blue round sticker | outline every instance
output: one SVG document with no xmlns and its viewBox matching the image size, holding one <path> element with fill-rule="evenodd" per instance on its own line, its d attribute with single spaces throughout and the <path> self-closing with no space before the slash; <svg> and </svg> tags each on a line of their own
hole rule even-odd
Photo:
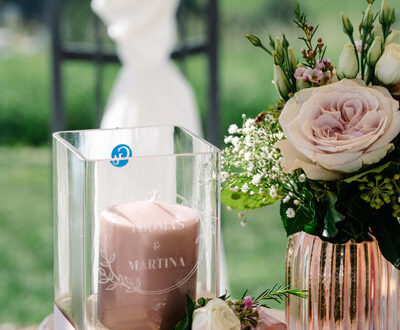
<svg viewBox="0 0 400 330">
<path fill-rule="evenodd" d="M 115 147 L 112 151 L 111 156 L 114 160 L 110 161 L 111 164 L 116 167 L 121 167 L 126 166 L 129 160 L 130 159 L 126 159 L 132 157 L 132 151 L 130 147 L 128 145 L 124 144 L 120 144 Z M 125 159 L 121 159 L 122 158 L 123 158 Z"/>
</svg>

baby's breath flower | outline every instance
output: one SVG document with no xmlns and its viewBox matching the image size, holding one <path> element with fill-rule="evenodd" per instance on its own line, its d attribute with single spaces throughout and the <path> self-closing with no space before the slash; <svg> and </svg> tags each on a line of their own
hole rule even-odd
<svg viewBox="0 0 400 330">
<path fill-rule="evenodd" d="M 255 174 L 257 175 L 254 175 L 252 180 L 252 184 L 257 186 L 261 181 L 262 177 L 260 174 Z"/>
<path fill-rule="evenodd" d="M 275 186 L 271 186 L 270 189 L 270 191 L 269 192 L 271 197 L 273 198 L 277 198 L 278 196 L 277 191 Z"/>
<path fill-rule="evenodd" d="M 295 212 L 293 208 L 289 208 L 286 210 L 286 214 L 288 218 L 294 218 L 296 213 Z"/>
<path fill-rule="evenodd" d="M 284 197 L 286 198 L 283 198 L 282 202 L 285 203 L 289 202 L 291 198 L 288 194 L 287 196 Z"/>
<path fill-rule="evenodd" d="M 293 203 L 297 206 L 300 205 L 300 201 L 296 199 L 296 201 L 295 199 Z"/>
<path fill-rule="evenodd" d="M 247 183 L 246 183 L 242 186 L 241 190 L 243 193 L 247 193 L 249 191 L 249 187 Z"/>
<path fill-rule="evenodd" d="M 224 138 L 225 145 L 226 144 L 228 144 L 232 142 L 232 136 L 230 135 Z"/>
<path fill-rule="evenodd" d="M 299 182 L 304 183 L 306 180 L 306 178 L 305 174 L 300 174 L 298 178 Z"/>
<path fill-rule="evenodd" d="M 225 171 L 222 171 L 221 174 L 221 178 L 222 182 L 225 182 L 229 177 L 229 173 Z"/>
<path fill-rule="evenodd" d="M 233 134 L 237 133 L 238 129 L 238 126 L 236 124 L 232 124 L 232 126 L 231 124 L 228 130 L 229 134 Z"/>
</svg>

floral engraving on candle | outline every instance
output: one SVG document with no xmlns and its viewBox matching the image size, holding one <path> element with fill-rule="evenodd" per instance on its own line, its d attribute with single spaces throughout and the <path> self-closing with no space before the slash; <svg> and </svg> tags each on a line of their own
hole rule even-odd
<svg viewBox="0 0 400 330">
<path fill-rule="evenodd" d="M 128 277 L 121 274 L 117 275 L 114 272 L 112 268 L 112 264 L 115 260 L 115 254 L 114 252 L 110 258 L 106 256 L 102 250 L 100 250 L 100 255 L 101 253 L 102 261 L 98 264 L 100 264 L 99 271 L 99 284 L 110 284 L 106 288 L 107 291 L 112 291 L 119 287 L 125 288 L 127 293 L 137 292 L 141 285 L 139 278 L 134 282 Z"/>
</svg>

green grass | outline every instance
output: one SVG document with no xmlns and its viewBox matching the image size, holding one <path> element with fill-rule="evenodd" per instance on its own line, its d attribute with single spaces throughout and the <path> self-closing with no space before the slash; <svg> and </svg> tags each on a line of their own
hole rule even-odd
<svg viewBox="0 0 400 330">
<path fill-rule="evenodd" d="M 39 322 L 42 318 L 52 310 L 52 253 L 50 173 L 49 148 L 14 148 L 0 147 L 0 229 L 0 324 L 7 321 L 27 324 Z"/>
</svg>

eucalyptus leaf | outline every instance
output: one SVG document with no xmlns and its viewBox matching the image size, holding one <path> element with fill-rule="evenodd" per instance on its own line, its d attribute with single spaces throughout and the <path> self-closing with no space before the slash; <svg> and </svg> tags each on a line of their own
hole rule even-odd
<svg viewBox="0 0 400 330">
<path fill-rule="evenodd" d="M 222 203 L 233 208 L 234 209 L 240 211 L 250 210 L 264 207 L 271 204 L 275 203 L 277 200 L 269 196 L 269 194 L 257 194 L 251 195 L 247 193 L 246 194 L 240 191 L 236 192 L 231 191 L 227 185 L 222 190 L 221 195 L 221 199 Z"/>
</svg>

